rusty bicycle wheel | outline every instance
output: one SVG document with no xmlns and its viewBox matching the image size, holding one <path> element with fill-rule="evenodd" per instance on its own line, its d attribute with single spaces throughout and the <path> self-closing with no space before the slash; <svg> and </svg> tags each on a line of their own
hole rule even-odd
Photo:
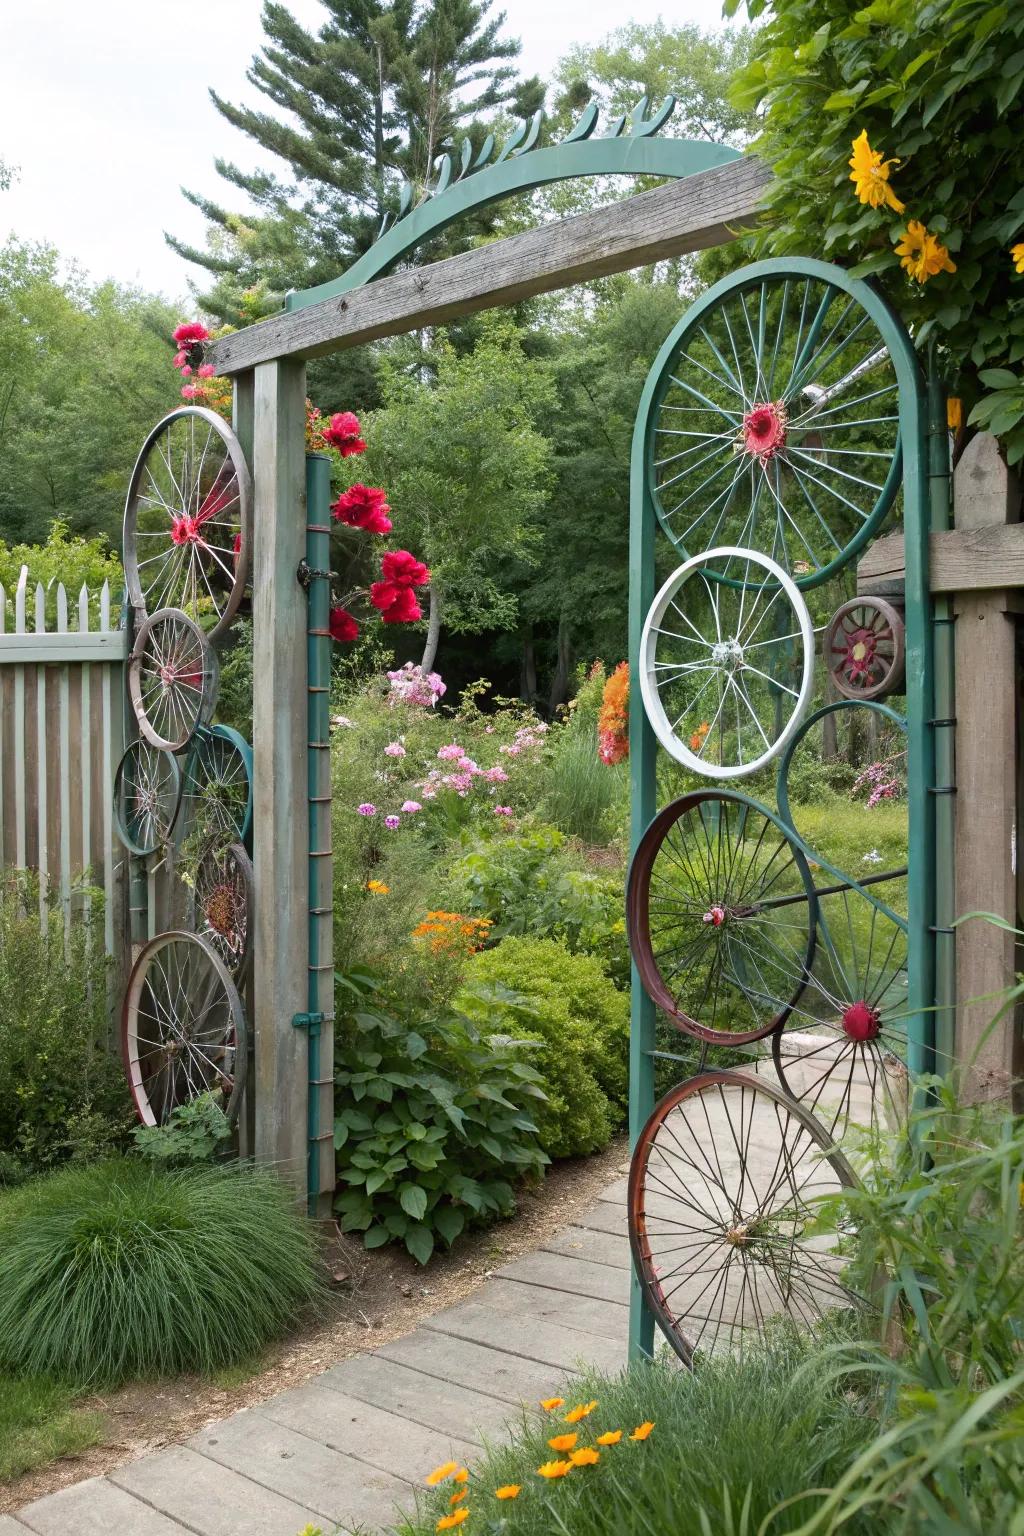
<svg viewBox="0 0 1024 1536">
<path fill-rule="evenodd" d="M 816 948 L 817 899 L 806 858 L 781 821 L 770 811 L 737 792 L 696 790 L 672 803 L 655 817 L 636 850 L 627 885 L 627 932 L 633 957 L 647 994 L 679 1030 L 712 1043 L 738 1046 L 763 1038 L 784 1025 L 805 986 Z"/>
<path fill-rule="evenodd" d="M 905 674 L 905 633 L 902 615 L 893 605 L 878 597 L 859 597 L 842 604 L 835 612 L 827 628 L 823 644 L 824 661 L 836 690 L 845 698 L 858 701 L 875 699 L 902 691 Z"/>
<path fill-rule="evenodd" d="M 660 1101 L 641 1132 L 632 1158 L 628 1186 L 628 1231 L 634 1263 L 646 1301 L 666 1339 L 684 1363 L 691 1368 L 700 1355 L 744 1348 L 745 1340 L 771 1326 L 813 1331 L 830 1315 L 859 1305 L 859 1299 L 843 1278 L 845 1250 L 853 1231 L 839 1209 L 833 1222 L 823 1221 L 822 1201 L 833 1201 L 856 1182 L 852 1171 L 817 1120 L 774 1084 L 747 1073 L 708 1069 L 677 1086 Z"/>
<path fill-rule="evenodd" d="M 194 891 L 194 921 L 198 932 L 220 955 L 238 988 L 243 989 L 251 966 L 251 925 L 253 909 L 253 871 L 251 862 L 243 844 L 236 842 L 224 847 L 211 847 L 200 860 L 196 872 Z"/>
</svg>

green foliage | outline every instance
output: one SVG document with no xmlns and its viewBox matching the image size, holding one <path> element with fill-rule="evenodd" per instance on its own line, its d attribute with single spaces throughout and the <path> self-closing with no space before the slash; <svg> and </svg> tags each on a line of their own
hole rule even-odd
<svg viewBox="0 0 1024 1536">
<path fill-rule="evenodd" d="M 86 539 L 71 534 L 65 522 L 54 520 L 44 543 L 7 545 L 0 541 L 0 585 L 5 588 L 7 626 L 13 628 L 15 592 L 23 565 L 28 567 L 27 616 L 29 627 L 35 627 L 35 586 L 41 583 L 45 590 L 47 624 L 53 628 L 56 617 L 57 585 L 63 584 L 67 593 L 71 628 L 78 628 L 78 606 L 81 587 L 87 587 L 90 597 L 90 622 L 95 625 L 99 617 L 102 586 L 109 582 L 112 622 L 116 624 L 123 587 L 123 572 L 119 559 L 110 549 L 105 534 Z"/>
<path fill-rule="evenodd" d="M 505 1020 L 486 1008 L 476 1022 L 452 1010 L 417 1016 L 413 1022 L 396 1014 L 377 996 L 378 984 L 366 971 L 336 976 L 335 1131 L 339 1192 L 334 1202 L 342 1230 L 360 1232 L 368 1249 L 399 1240 L 422 1265 L 430 1259 L 439 1238 L 449 1247 L 466 1227 L 513 1213 L 513 1179 L 538 1178 L 548 1160 L 538 1144 L 534 1115 L 545 1099 L 524 1044 L 494 1033 Z"/>
<path fill-rule="evenodd" d="M 1019 123 L 1024 82 L 1024 8 L 1008 0 L 875 0 L 747 0 L 750 15 L 768 14 L 755 36 L 754 57 L 738 79 L 732 100 L 738 109 L 762 111 L 762 132 L 754 147 L 773 169 L 775 180 L 766 202 L 771 220 L 757 242 L 762 252 L 816 254 L 853 265 L 856 273 L 875 275 L 914 333 L 916 345 L 937 341 L 952 390 L 975 407 L 971 419 L 1001 436 L 1011 463 L 1024 457 L 1024 278 L 1015 274 L 1008 249 L 1024 232 L 1024 189 L 1021 185 Z M 865 129 L 872 148 L 900 161 L 891 181 L 906 214 L 860 204 L 849 179 L 850 142 Z M 951 251 L 957 272 L 942 272 L 919 285 L 903 274 L 894 247 L 911 218 L 922 222 Z M 741 0 L 728 0 L 727 11 L 736 11 Z"/>
<path fill-rule="evenodd" d="M 86 889 L 78 893 L 88 912 L 74 923 L 66 947 L 62 904 L 51 897 L 40 917 L 38 881 L 24 872 L 6 871 L 0 884 L 0 1183 L 13 1182 L 34 1171 L 68 1159 L 94 1156 L 121 1142 L 132 1118 L 123 1069 L 107 1045 L 108 1029 L 107 966 L 102 951 L 102 903 L 98 893 Z"/>
<path fill-rule="evenodd" d="M 475 844 L 451 866 L 451 896 L 460 910 L 492 920 L 491 940 L 511 936 L 561 939 L 571 952 L 595 954 L 609 975 L 621 986 L 628 986 L 629 960 L 625 936 L 622 875 L 600 873 L 587 869 L 556 826 L 529 826 L 519 833 Z"/>
<path fill-rule="evenodd" d="M 218 722 L 236 729 L 248 741 L 252 742 L 253 684 L 253 632 L 251 619 L 241 618 L 234 621 L 228 640 L 220 655 L 220 677 L 216 716 Z"/>
<path fill-rule="evenodd" d="M 563 943 L 551 939 L 508 938 L 493 949 L 473 955 L 466 972 L 468 986 L 477 993 L 463 993 L 458 1002 L 472 1012 L 483 1005 L 492 1017 L 504 1010 L 509 1014 L 508 1033 L 517 1033 L 523 1024 L 527 1034 L 545 1043 L 536 1061 L 549 1102 L 538 1116 L 542 1144 L 552 1157 L 575 1156 L 595 1151 L 606 1145 L 614 1128 L 624 1120 L 628 1097 L 629 999 L 613 985 L 593 956 L 571 953 Z"/>
<path fill-rule="evenodd" d="M 205 1094 L 174 1107 L 166 1124 L 159 1126 L 134 1126 L 132 1134 L 135 1150 L 155 1163 L 174 1164 L 209 1163 L 230 1150 L 233 1135 L 231 1125 L 215 1094 Z"/>
<path fill-rule="evenodd" d="M 174 311 L 163 300 L 111 283 L 91 286 L 77 269 L 64 270 L 57 252 L 49 247 L 24 244 L 12 238 L 0 249 L 0 526 L 10 541 L 40 542 L 55 518 L 62 519 L 76 535 L 106 534 L 117 545 L 129 474 L 143 439 L 156 420 L 180 401 L 178 376 L 170 366 Z M 57 572 L 67 582 L 71 572 Z"/>
<path fill-rule="evenodd" d="M 577 711 L 552 743 L 552 750 L 547 770 L 542 812 L 547 818 L 586 843 L 595 844 L 605 841 L 615 825 L 617 805 L 628 797 L 628 768 L 621 764 L 610 766 L 601 761 L 598 752 L 596 720 Z"/>
<path fill-rule="evenodd" d="M 295 1324 L 301 1312 L 318 1294 L 314 1238 L 290 1191 L 270 1173 L 244 1165 L 168 1170 L 136 1158 L 59 1171 L 0 1197 L 0 1364 L 25 1372 L 52 1372 L 81 1385 L 108 1386 L 137 1377 L 212 1369 L 249 1356 Z"/>
<path fill-rule="evenodd" d="M 104 1418 L 100 1412 L 74 1407 L 74 1391 L 55 1380 L 42 1376 L 19 1377 L 0 1373 L 0 1484 L 59 1458 L 76 1455 L 100 1439 L 104 1429 Z"/>
<path fill-rule="evenodd" d="M 621 1375 L 575 1378 L 561 1389 L 567 1405 L 596 1400 L 597 1408 L 577 1426 L 580 1446 L 591 1446 L 604 1431 L 624 1431 L 620 1443 L 599 1450 L 600 1463 L 574 1468 L 568 1476 L 549 1483 L 536 1476 L 536 1468 L 553 1458 L 546 1439 L 567 1426 L 531 1416 L 471 1466 L 467 1500 L 474 1520 L 468 1527 L 491 1536 L 682 1536 L 757 1536 L 764 1518 L 785 1499 L 798 1499 L 769 1525 L 771 1536 L 801 1530 L 812 1500 L 800 1493 L 835 1481 L 875 1433 L 875 1426 L 855 1402 L 818 1374 L 798 1342 L 780 1338 L 735 1358 L 726 1353 L 709 1359 L 693 1374 L 664 1363 L 638 1363 Z M 436 1520 L 446 1511 L 451 1485 L 444 1484 L 423 1500 L 417 1515 L 398 1524 L 399 1536 L 432 1536 Z M 854 1514 L 843 1536 L 875 1536 L 882 1527 Z M 516 1501 L 497 1503 L 493 1490 L 510 1482 L 523 1487 Z M 635 1427 L 649 1421 L 655 1425 L 649 1439 L 636 1444 L 628 1438 Z M 797 1367 L 807 1358 L 807 1376 L 797 1379 Z M 572 1322 L 572 1298 L 567 1298 L 566 1320 Z"/>
</svg>

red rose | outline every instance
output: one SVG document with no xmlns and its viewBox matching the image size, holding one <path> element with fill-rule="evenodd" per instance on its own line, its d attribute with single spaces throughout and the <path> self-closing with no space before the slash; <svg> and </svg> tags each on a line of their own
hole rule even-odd
<svg viewBox="0 0 1024 1536">
<path fill-rule="evenodd" d="M 429 581 L 430 575 L 429 570 L 424 563 L 418 560 L 408 551 L 400 550 L 386 553 L 382 558 L 381 569 L 385 582 L 404 588 L 423 585 Z"/>
<path fill-rule="evenodd" d="M 367 443 L 362 439 L 359 419 L 351 412 L 340 412 L 331 416 L 329 424 L 323 431 L 323 441 L 338 450 L 342 457 L 364 453 Z"/>
<path fill-rule="evenodd" d="M 210 334 L 205 326 L 197 322 L 179 324 L 172 336 L 172 340 L 182 349 L 210 339 Z"/>
<path fill-rule="evenodd" d="M 401 590 L 394 582 L 379 581 L 372 584 L 370 590 L 370 602 L 377 608 L 383 611 L 390 607 L 396 600 Z"/>
<path fill-rule="evenodd" d="M 332 516 L 337 520 L 372 533 L 385 534 L 391 531 L 392 523 L 388 515 L 390 508 L 386 500 L 386 492 L 382 489 L 356 484 L 338 497 L 331 507 Z"/>
<path fill-rule="evenodd" d="M 422 611 L 412 590 L 408 588 L 401 588 L 398 593 L 395 601 L 382 612 L 382 621 L 387 624 L 397 623 L 414 622 L 422 617 Z"/>
<path fill-rule="evenodd" d="M 336 642 L 349 643 L 357 638 L 359 631 L 358 623 L 346 609 L 340 606 L 336 606 L 331 609 L 329 624 L 331 638 Z"/>
</svg>

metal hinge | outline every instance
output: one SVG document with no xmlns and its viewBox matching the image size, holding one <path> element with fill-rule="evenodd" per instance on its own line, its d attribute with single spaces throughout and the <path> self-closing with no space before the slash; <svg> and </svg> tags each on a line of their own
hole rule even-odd
<svg viewBox="0 0 1024 1536">
<path fill-rule="evenodd" d="M 292 1021 L 293 1027 L 310 1029 L 318 1032 L 324 1022 L 325 1016 L 323 1012 L 301 1012 L 294 1015 Z"/>
<path fill-rule="evenodd" d="M 337 572 L 329 570 L 322 570 L 311 567 L 304 558 L 299 564 L 297 571 L 297 579 L 307 592 L 315 580 L 330 580 L 337 576 Z"/>
</svg>

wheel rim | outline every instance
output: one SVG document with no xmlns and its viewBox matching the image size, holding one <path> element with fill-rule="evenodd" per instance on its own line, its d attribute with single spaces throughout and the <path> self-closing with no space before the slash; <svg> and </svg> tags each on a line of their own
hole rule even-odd
<svg viewBox="0 0 1024 1536">
<path fill-rule="evenodd" d="M 211 851 L 200 860 L 195 879 L 195 918 L 198 932 L 219 954 L 240 989 L 249 972 L 250 952 L 250 919 L 253 908 L 253 876 L 251 863 L 243 845 L 236 843 L 226 848 Z"/>
<path fill-rule="evenodd" d="M 176 758 L 145 741 L 136 741 L 127 748 L 120 761 L 115 776 L 114 799 L 114 822 L 120 839 L 132 853 L 145 858 L 170 841 L 179 808 L 181 789 L 181 774 Z"/>
<path fill-rule="evenodd" d="M 901 616 L 893 606 L 879 598 L 858 598 L 840 605 L 829 624 L 823 646 L 824 661 L 836 688 L 844 697 L 853 700 L 870 700 L 901 691 L 904 680 L 905 654 L 904 626 Z"/>
<path fill-rule="evenodd" d="M 647 480 L 655 511 L 667 536 L 684 556 L 722 542 L 763 549 L 805 588 L 826 580 L 864 546 L 889 509 L 898 490 L 901 469 L 896 373 L 875 321 L 853 296 L 816 274 L 761 273 L 720 283 L 692 308 L 674 339 L 653 399 L 646 439 Z"/>
<path fill-rule="evenodd" d="M 161 609 L 140 627 L 128 668 L 128 688 L 138 727 L 143 736 L 156 746 L 170 752 L 183 751 L 197 728 L 211 719 L 217 696 L 219 668 L 214 651 L 200 628 L 178 609 Z"/>
<path fill-rule="evenodd" d="M 198 936 L 171 931 L 152 940 L 140 954 L 129 979 L 122 1016 L 123 1045 L 131 1092 L 140 1120 L 147 1125 L 165 1124 L 176 1107 L 211 1091 L 220 1094 L 225 1113 L 233 1121 L 237 1115 L 246 1071 L 247 1039 L 244 1015 L 238 993 L 225 966 L 212 946 Z"/>
<path fill-rule="evenodd" d="M 251 517 L 251 481 L 243 452 L 233 432 L 215 412 L 192 406 L 171 413 L 154 428 L 143 446 L 131 477 L 124 522 L 125 575 L 131 602 L 143 614 L 171 606 L 184 612 L 214 638 L 223 634 L 239 606 L 248 579 Z"/>
<path fill-rule="evenodd" d="M 645 709 L 659 741 L 676 761 L 705 777 L 731 780 L 757 771 L 782 751 L 800 723 L 813 691 L 814 657 L 813 626 L 805 603 L 795 584 L 777 564 L 751 550 L 723 546 L 686 561 L 661 587 L 647 617 L 641 637 L 640 685 Z"/>
<path fill-rule="evenodd" d="M 750 1075 L 707 1070 L 672 1090 L 657 1106 L 640 1135 L 631 1163 L 628 1191 L 629 1234 L 635 1267 L 649 1307 L 670 1343 L 688 1366 L 697 1355 L 737 1347 L 771 1320 L 787 1318 L 796 1326 L 813 1330 L 831 1309 L 855 1305 L 859 1299 L 841 1281 L 842 1256 L 835 1239 L 808 1231 L 822 1199 L 836 1196 L 856 1181 L 843 1156 L 828 1150 L 828 1138 L 816 1121 L 776 1087 Z"/>
<path fill-rule="evenodd" d="M 627 929 L 633 958 L 646 992 L 678 1029 L 713 1043 L 739 1045 L 763 1038 L 783 1025 L 806 982 L 815 951 L 817 906 L 813 883 L 803 854 L 774 814 L 735 792 L 707 790 L 684 796 L 659 813 L 640 842 L 631 867 L 627 890 Z"/>
<path fill-rule="evenodd" d="M 237 841 L 247 845 L 251 830 L 252 806 L 252 758 L 250 745 L 234 730 L 218 725 L 209 730 L 202 728 L 196 733 L 184 770 L 182 796 L 187 837 L 201 829 L 204 842 L 209 840 L 220 844 Z"/>
</svg>

